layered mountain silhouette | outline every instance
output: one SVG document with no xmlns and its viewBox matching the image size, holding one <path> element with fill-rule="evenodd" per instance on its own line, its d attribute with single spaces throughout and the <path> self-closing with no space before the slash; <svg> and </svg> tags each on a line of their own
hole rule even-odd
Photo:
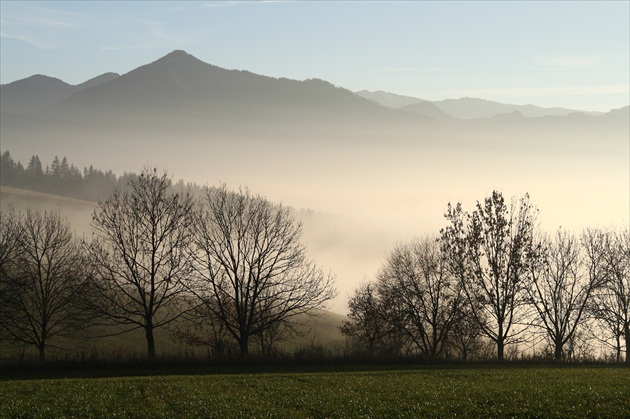
<svg viewBox="0 0 630 419">
<path fill-rule="evenodd" d="M 544 146 L 548 141 L 565 146 L 569 143 L 592 147 L 589 138 L 604 129 L 613 132 L 611 139 L 627 132 L 628 108 L 602 115 L 592 115 L 568 109 L 510 105 L 470 98 L 434 102 L 383 92 L 353 92 L 319 79 L 295 80 L 268 77 L 241 70 L 229 70 L 206 63 L 183 51 L 176 50 L 157 60 L 122 75 L 106 73 L 78 85 L 71 85 L 51 77 L 36 75 L 0 87 L 2 149 L 36 149 L 60 147 L 91 148 L 120 142 L 121 146 L 141 149 L 173 147 L 168 138 L 176 138 L 179 145 L 197 146 L 213 144 L 223 148 L 227 138 L 251 146 L 262 139 L 285 144 L 301 143 L 319 147 L 324 143 L 347 147 L 406 147 L 411 144 L 426 148 L 473 147 L 477 145 L 503 145 L 507 135 L 513 145 L 530 148 Z M 479 134 L 485 139 L 480 143 L 473 141 Z M 550 126 L 557 135 L 550 140 Z M 520 127 L 515 136 L 510 127 Z M 578 137 L 569 140 L 577 131 Z"/>
<path fill-rule="evenodd" d="M 35 115 L 48 123 L 84 123 L 88 121 L 108 121 L 114 123 L 142 122 L 146 124 L 161 124 L 166 120 L 185 120 L 193 124 L 201 122 L 271 118 L 275 120 L 282 119 L 287 123 L 296 118 L 303 123 L 304 119 L 339 118 L 388 118 L 396 114 L 357 95 L 348 90 L 340 88 L 322 80 L 314 79 L 299 81 L 282 78 L 278 79 L 254 74 L 248 71 L 228 70 L 205 63 L 183 51 L 175 51 L 151 63 L 140 67 L 121 76 L 109 73 L 77 86 L 71 86 L 59 80 L 40 76 L 33 77 L 2 86 L 2 114 Z"/>
<path fill-rule="evenodd" d="M 414 105 L 423 102 L 428 102 L 426 100 L 409 96 L 399 95 L 384 91 L 375 91 L 373 92 L 365 90 L 357 91 L 356 94 L 367 99 L 384 106 L 396 109 L 402 108 L 406 106 Z"/>
<path fill-rule="evenodd" d="M 120 76 L 109 72 L 76 86 L 40 74 L 1 87 L 0 148 L 24 163 L 37 153 L 43 163 L 64 156 L 80 168 L 90 166 L 112 169 L 116 173 L 139 172 L 144 165 L 167 170 L 172 176 L 212 186 L 224 182 L 231 188 L 246 187 L 276 202 L 340 215 L 324 220 L 305 221 L 305 238 L 318 263 L 337 274 L 339 294 L 348 296 L 360 279 L 373 276 L 396 242 L 419 234 L 435 233 L 446 224 L 443 216 L 447 203 L 462 201 L 468 209 L 494 189 L 502 190 L 505 197 L 531 192 L 532 200 L 541 210 L 541 220 L 553 229 L 574 218 L 582 229 L 592 220 L 627 220 L 630 107 L 597 116 L 570 110 L 509 105 L 469 98 L 435 102 L 383 92 L 353 92 L 319 79 L 301 81 L 268 77 L 245 71 L 224 69 L 201 61 L 182 51 L 176 51 Z"/>
<path fill-rule="evenodd" d="M 435 114 L 436 108 L 451 117 L 462 119 L 491 118 L 504 114 L 511 114 L 516 111 L 526 118 L 535 118 L 549 116 L 565 116 L 575 113 L 591 115 L 601 115 L 601 112 L 588 112 L 579 110 L 556 107 L 552 108 L 546 108 L 533 105 L 516 105 L 500 103 L 477 98 L 469 98 L 449 99 L 432 102 L 423 99 L 407 96 L 403 96 L 381 91 L 372 92 L 363 90 L 356 93 L 360 96 L 384 106 L 396 109 L 402 109 L 421 114 L 434 114 L 439 119 L 443 118 L 445 114 L 439 113 Z M 427 106 L 428 102 L 435 106 Z"/>
<path fill-rule="evenodd" d="M 401 110 L 425 116 L 441 121 L 453 122 L 457 118 L 450 114 L 444 111 L 438 106 L 434 103 L 429 101 L 423 101 L 418 103 L 408 105 L 400 108 Z"/>
<path fill-rule="evenodd" d="M 465 119 L 484 118 L 491 118 L 501 114 L 510 114 L 514 112 L 519 112 L 523 117 L 532 118 L 551 116 L 565 116 L 576 113 L 595 115 L 601 114 L 596 112 L 586 112 L 578 110 L 559 108 L 545 108 L 533 105 L 514 105 L 506 104 L 475 98 L 462 98 L 460 99 L 450 99 L 434 102 L 438 107 L 454 117 Z"/>
<path fill-rule="evenodd" d="M 78 120 L 83 119 L 127 120 L 130 115 L 151 119 L 163 114 L 171 118 L 180 117 L 190 120 L 215 119 L 222 121 L 233 118 L 297 118 L 303 123 L 305 118 L 326 116 L 334 120 L 358 118 L 368 121 L 387 119 L 409 120 L 408 113 L 444 122 L 459 119 L 491 118 L 516 112 L 526 118 L 570 115 L 574 113 L 594 115 L 599 113 L 560 108 L 544 108 L 532 105 L 511 105 L 474 98 L 449 99 L 435 102 L 381 91 L 371 92 L 365 90 L 355 93 L 318 79 L 301 81 L 263 76 L 246 71 L 224 69 L 204 62 L 183 51 L 176 50 L 152 63 L 140 67 L 121 76 L 114 73 L 106 73 L 78 85 L 70 85 L 58 79 L 42 75 L 36 75 L 0 87 L 1 114 L 23 116 L 46 114 L 45 120 L 49 123 L 56 118 Z"/>
</svg>

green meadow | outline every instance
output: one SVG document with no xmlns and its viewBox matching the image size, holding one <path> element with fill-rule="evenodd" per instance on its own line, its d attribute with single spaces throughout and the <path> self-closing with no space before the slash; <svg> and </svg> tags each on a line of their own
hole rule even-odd
<svg viewBox="0 0 630 419">
<path fill-rule="evenodd" d="M 489 366 L 464 368 L 444 367 L 412 368 L 391 370 L 375 368 L 361 371 L 330 369 L 297 372 L 288 370 L 254 372 L 240 369 L 238 373 L 220 373 L 202 369 L 171 371 L 136 372 L 134 376 L 108 376 L 102 371 L 95 371 L 95 377 L 85 377 L 92 372 L 81 371 L 79 377 L 70 375 L 63 378 L 3 377 L 0 382 L 0 418 L 116 417 L 139 418 L 230 417 L 327 418 L 369 417 L 607 417 L 621 418 L 630 416 L 630 369 L 619 367 L 595 367 Z"/>
</svg>

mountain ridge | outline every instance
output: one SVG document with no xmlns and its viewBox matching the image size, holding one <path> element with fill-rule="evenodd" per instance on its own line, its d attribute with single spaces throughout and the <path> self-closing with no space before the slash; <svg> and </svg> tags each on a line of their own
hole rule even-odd
<svg viewBox="0 0 630 419">
<path fill-rule="evenodd" d="M 572 113 L 581 113 L 589 115 L 601 115 L 607 112 L 594 112 L 557 107 L 548 108 L 530 104 L 526 105 L 517 105 L 498 102 L 480 98 L 463 97 L 456 99 L 448 99 L 437 101 L 429 101 L 424 99 L 381 91 L 370 92 L 366 90 L 355 92 L 361 96 L 387 107 L 421 113 L 422 106 L 416 106 L 425 103 L 432 103 L 442 111 L 454 118 L 463 119 L 491 118 L 503 114 L 508 114 L 518 111 L 526 118 L 534 118 L 548 116 L 566 116 Z"/>
<path fill-rule="evenodd" d="M 119 76 L 117 73 L 108 72 L 92 78 L 82 83 L 76 85 L 72 85 L 54 77 L 38 74 L 7 84 L 0 86 L 0 112 L 5 114 L 30 115 L 37 113 L 60 102 L 66 98 L 82 90 L 100 85 L 108 82 Z"/>
<path fill-rule="evenodd" d="M 572 114 L 583 115 L 588 114 L 559 108 L 542 108 L 530 105 L 508 105 L 480 99 L 466 98 L 434 102 L 381 92 L 377 93 L 383 98 L 418 102 L 395 110 L 377 102 L 364 91 L 362 95 L 320 79 L 295 80 L 265 76 L 242 70 L 230 70 L 206 63 L 182 50 L 175 50 L 147 64 L 138 67 L 122 75 L 105 73 L 76 86 L 45 76 L 34 76 L 1 87 L 3 138 L 13 139 L 13 135 L 31 131 L 31 138 L 47 131 L 72 132 L 73 127 L 88 131 L 83 135 L 91 136 L 89 131 L 98 130 L 100 134 L 111 135 L 114 131 L 139 132 L 187 132 L 196 137 L 237 136 L 241 137 L 278 139 L 303 138 L 306 131 L 326 141 L 334 137 L 355 138 L 363 142 L 376 141 L 380 142 L 389 137 L 398 137 L 397 132 L 427 133 L 418 137 L 422 142 L 435 144 L 435 137 L 430 131 L 455 125 L 465 134 L 465 125 L 490 124 L 528 123 L 544 127 L 545 123 L 570 124 L 580 119 Z M 621 112 L 605 120 L 616 125 L 622 124 L 628 113 Z M 531 112 L 542 112 L 542 117 L 531 118 Z M 39 85 L 49 86 L 43 90 Z"/>
<path fill-rule="evenodd" d="M 95 103 L 101 100 L 104 114 L 115 108 L 120 114 L 145 108 L 152 114 L 154 109 L 169 111 L 169 101 L 177 108 L 187 108 L 192 113 L 206 106 L 211 112 L 225 108 L 224 112 L 231 113 L 242 108 L 244 103 L 252 104 L 252 108 L 246 110 L 249 114 L 284 108 L 283 112 L 303 111 L 320 112 L 327 107 L 332 115 L 340 111 L 354 111 L 372 116 L 385 113 L 374 105 L 415 114 L 420 118 L 451 122 L 455 119 L 493 118 L 502 114 L 510 114 L 518 110 L 526 119 L 549 116 L 566 116 L 572 113 L 582 113 L 588 115 L 601 115 L 605 113 L 553 107 L 547 108 L 534 105 L 515 105 L 468 97 L 433 101 L 381 91 L 372 92 L 365 90 L 354 92 L 319 79 L 293 80 L 285 78 L 276 78 L 252 73 L 246 70 L 230 70 L 207 63 L 182 50 L 175 50 L 149 63 L 138 67 L 122 75 L 114 73 L 104 73 L 77 85 L 71 85 L 61 80 L 43 75 L 35 75 L 0 86 L 1 113 L 5 114 L 22 115 L 33 115 L 59 105 L 72 112 L 83 113 Z"/>
<path fill-rule="evenodd" d="M 340 114 L 345 118 L 387 118 L 396 114 L 357 95 L 352 92 L 318 79 L 309 79 L 301 81 L 265 76 L 242 70 L 230 70 L 206 63 L 183 51 L 176 50 L 154 61 L 97 86 L 81 90 L 64 98 L 41 112 L 47 121 L 63 118 L 62 124 L 82 123 L 78 120 L 100 120 L 115 124 L 143 123 L 150 125 L 165 123 L 166 118 L 155 118 L 161 114 L 186 125 L 199 123 L 234 126 L 239 125 L 235 118 L 282 121 L 320 119 L 334 121 Z M 135 114 L 134 122 L 127 119 L 130 114 Z"/>
</svg>

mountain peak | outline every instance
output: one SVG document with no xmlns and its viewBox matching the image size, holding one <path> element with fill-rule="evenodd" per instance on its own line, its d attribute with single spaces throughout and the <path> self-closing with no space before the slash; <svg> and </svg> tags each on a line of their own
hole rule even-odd
<svg viewBox="0 0 630 419">
<path fill-rule="evenodd" d="M 175 49 L 177 50 L 173 50 L 171 53 L 167 54 L 167 56 L 170 55 L 177 56 L 175 55 L 185 56 L 189 56 L 191 55 L 186 52 L 187 51 L 181 50 Z"/>
<path fill-rule="evenodd" d="M 0 90 L 0 110 L 2 113 L 19 114 L 33 114 L 67 97 L 72 94 L 74 90 L 74 86 L 70 85 L 59 79 L 39 74 L 34 75 L 2 86 Z"/>
<path fill-rule="evenodd" d="M 163 57 L 160 59 L 173 58 L 195 58 L 195 57 L 183 50 L 173 50 L 173 51 L 167 54 Z"/>
<path fill-rule="evenodd" d="M 46 88 L 64 86 L 70 86 L 69 84 L 57 78 L 44 75 L 40 74 L 36 74 L 21 80 L 19 80 L 10 84 L 28 84 L 36 88 Z"/>
<path fill-rule="evenodd" d="M 175 50 L 160 58 L 154 62 L 169 62 L 182 61 L 184 60 L 189 61 L 202 62 L 202 61 L 190 54 L 183 50 Z"/>
<path fill-rule="evenodd" d="M 184 72 L 190 74 L 191 72 L 196 73 L 202 73 L 219 68 L 207 63 L 182 50 L 175 50 L 149 64 L 139 67 L 127 74 L 133 74 L 141 70 L 141 74 L 148 70 L 148 71 L 172 75 Z"/>
</svg>

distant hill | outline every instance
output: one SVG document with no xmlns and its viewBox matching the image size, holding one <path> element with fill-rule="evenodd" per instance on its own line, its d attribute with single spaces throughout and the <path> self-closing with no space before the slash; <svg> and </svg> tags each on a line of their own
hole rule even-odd
<svg viewBox="0 0 630 419">
<path fill-rule="evenodd" d="M 391 108 L 397 109 L 427 101 L 418 98 L 407 96 L 399 95 L 383 91 L 377 91 L 371 92 L 366 90 L 362 90 L 355 93 L 358 95 L 381 105 Z"/>
<path fill-rule="evenodd" d="M 610 112 L 605 114 L 601 116 L 601 119 L 612 122 L 616 122 L 627 123 L 630 118 L 630 106 L 626 106 L 621 108 L 611 110 Z"/>
<path fill-rule="evenodd" d="M 55 78 L 42 75 L 36 75 L 11 83 L 0 86 L 0 111 L 5 114 L 24 115 L 31 115 L 41 111 L 61 101 L 71 95 L 84 89 L 96 86 L 110 81 L 119 76 L 115 73 L 106 73 L 78 85 L 71 85 Z"/>
<path fill-rule="evenodd" d="M 512 105 L 475 98 L 462 98 L 460 99 L 448 99 L 434 102 L 434 104 L 447 113 L 457 118 L 465 119 L 486 118 L 491 118 L 503 114 L 511 114 L 517 110 L 523 117 L 530 118 L 535 118 L 547 116 L 566 116 L 575 113 L 580 113 L 594 115 L 602 114 L 597 112 L 586 112 L 578 110 L 559 108 L 547 108 L 531 105 Z"/>
<path fill-rule="evenodd" d="M 76 86 L 75 92 L 88 88 L 97 86 L 108 82 L 113 80 L 119 76 L 119 74 L 111 72 L 109 72 L 101 75 L 88 80 Z"/>
<path fill-rule="evenodd" d="M 401 110 L 414 113 L 432 118 L 436 120 L 450 122 L 457 120 L 458 119 L 439 108 L 435 103 L 427 101 L 423 101 L 418 103 L 405 106 L 401 108 Z"/>
<path fill-rule="evenodd" d="M 434 105 L 443 112 L 452 117 L 462 119 L 492 118 L 498 115 L 509 114 L 518 111 L 523 117 L 530 118 L 549 116 L 565 116 L 575 113 L 581 113 L 589 115 L 601 115 L 601 112 L 588 112 L 579 110 L 560 108 L 545 108 L 533 105 L 512 105 L 475 98 L 448 99 L 433 102 L 418 98 L 398 95 L 382 91 L 371 92 L 363 90 L 355 93 L 360 96 L 390 108 L 401 109 L 420 114 L 432 114 L 434 118 L 441 119 L 446 115 L 437 112 L 430 104 Z"/>
<path fill-rule="evenodd" d="M 0 112 L 7 114 L 32 114 L 42 110 L 58 102 L 72 94 L 74 91 L 74 87 L 58 79 L 38 74 L 0 87 Z"/>
<path fill-rule="evenodd" d="M 0 210 L 6 211 L 10 208 L 24 212 L 27 210 L 54 211 L 58 211 L 71 222 L 73 230 L 77 235 L 89 237 L 91 233 L 90 226 L 93 211 L 96 207 L 96 203 L 39 192 L 5 186 L 0 186 Z"/>
</svg>

